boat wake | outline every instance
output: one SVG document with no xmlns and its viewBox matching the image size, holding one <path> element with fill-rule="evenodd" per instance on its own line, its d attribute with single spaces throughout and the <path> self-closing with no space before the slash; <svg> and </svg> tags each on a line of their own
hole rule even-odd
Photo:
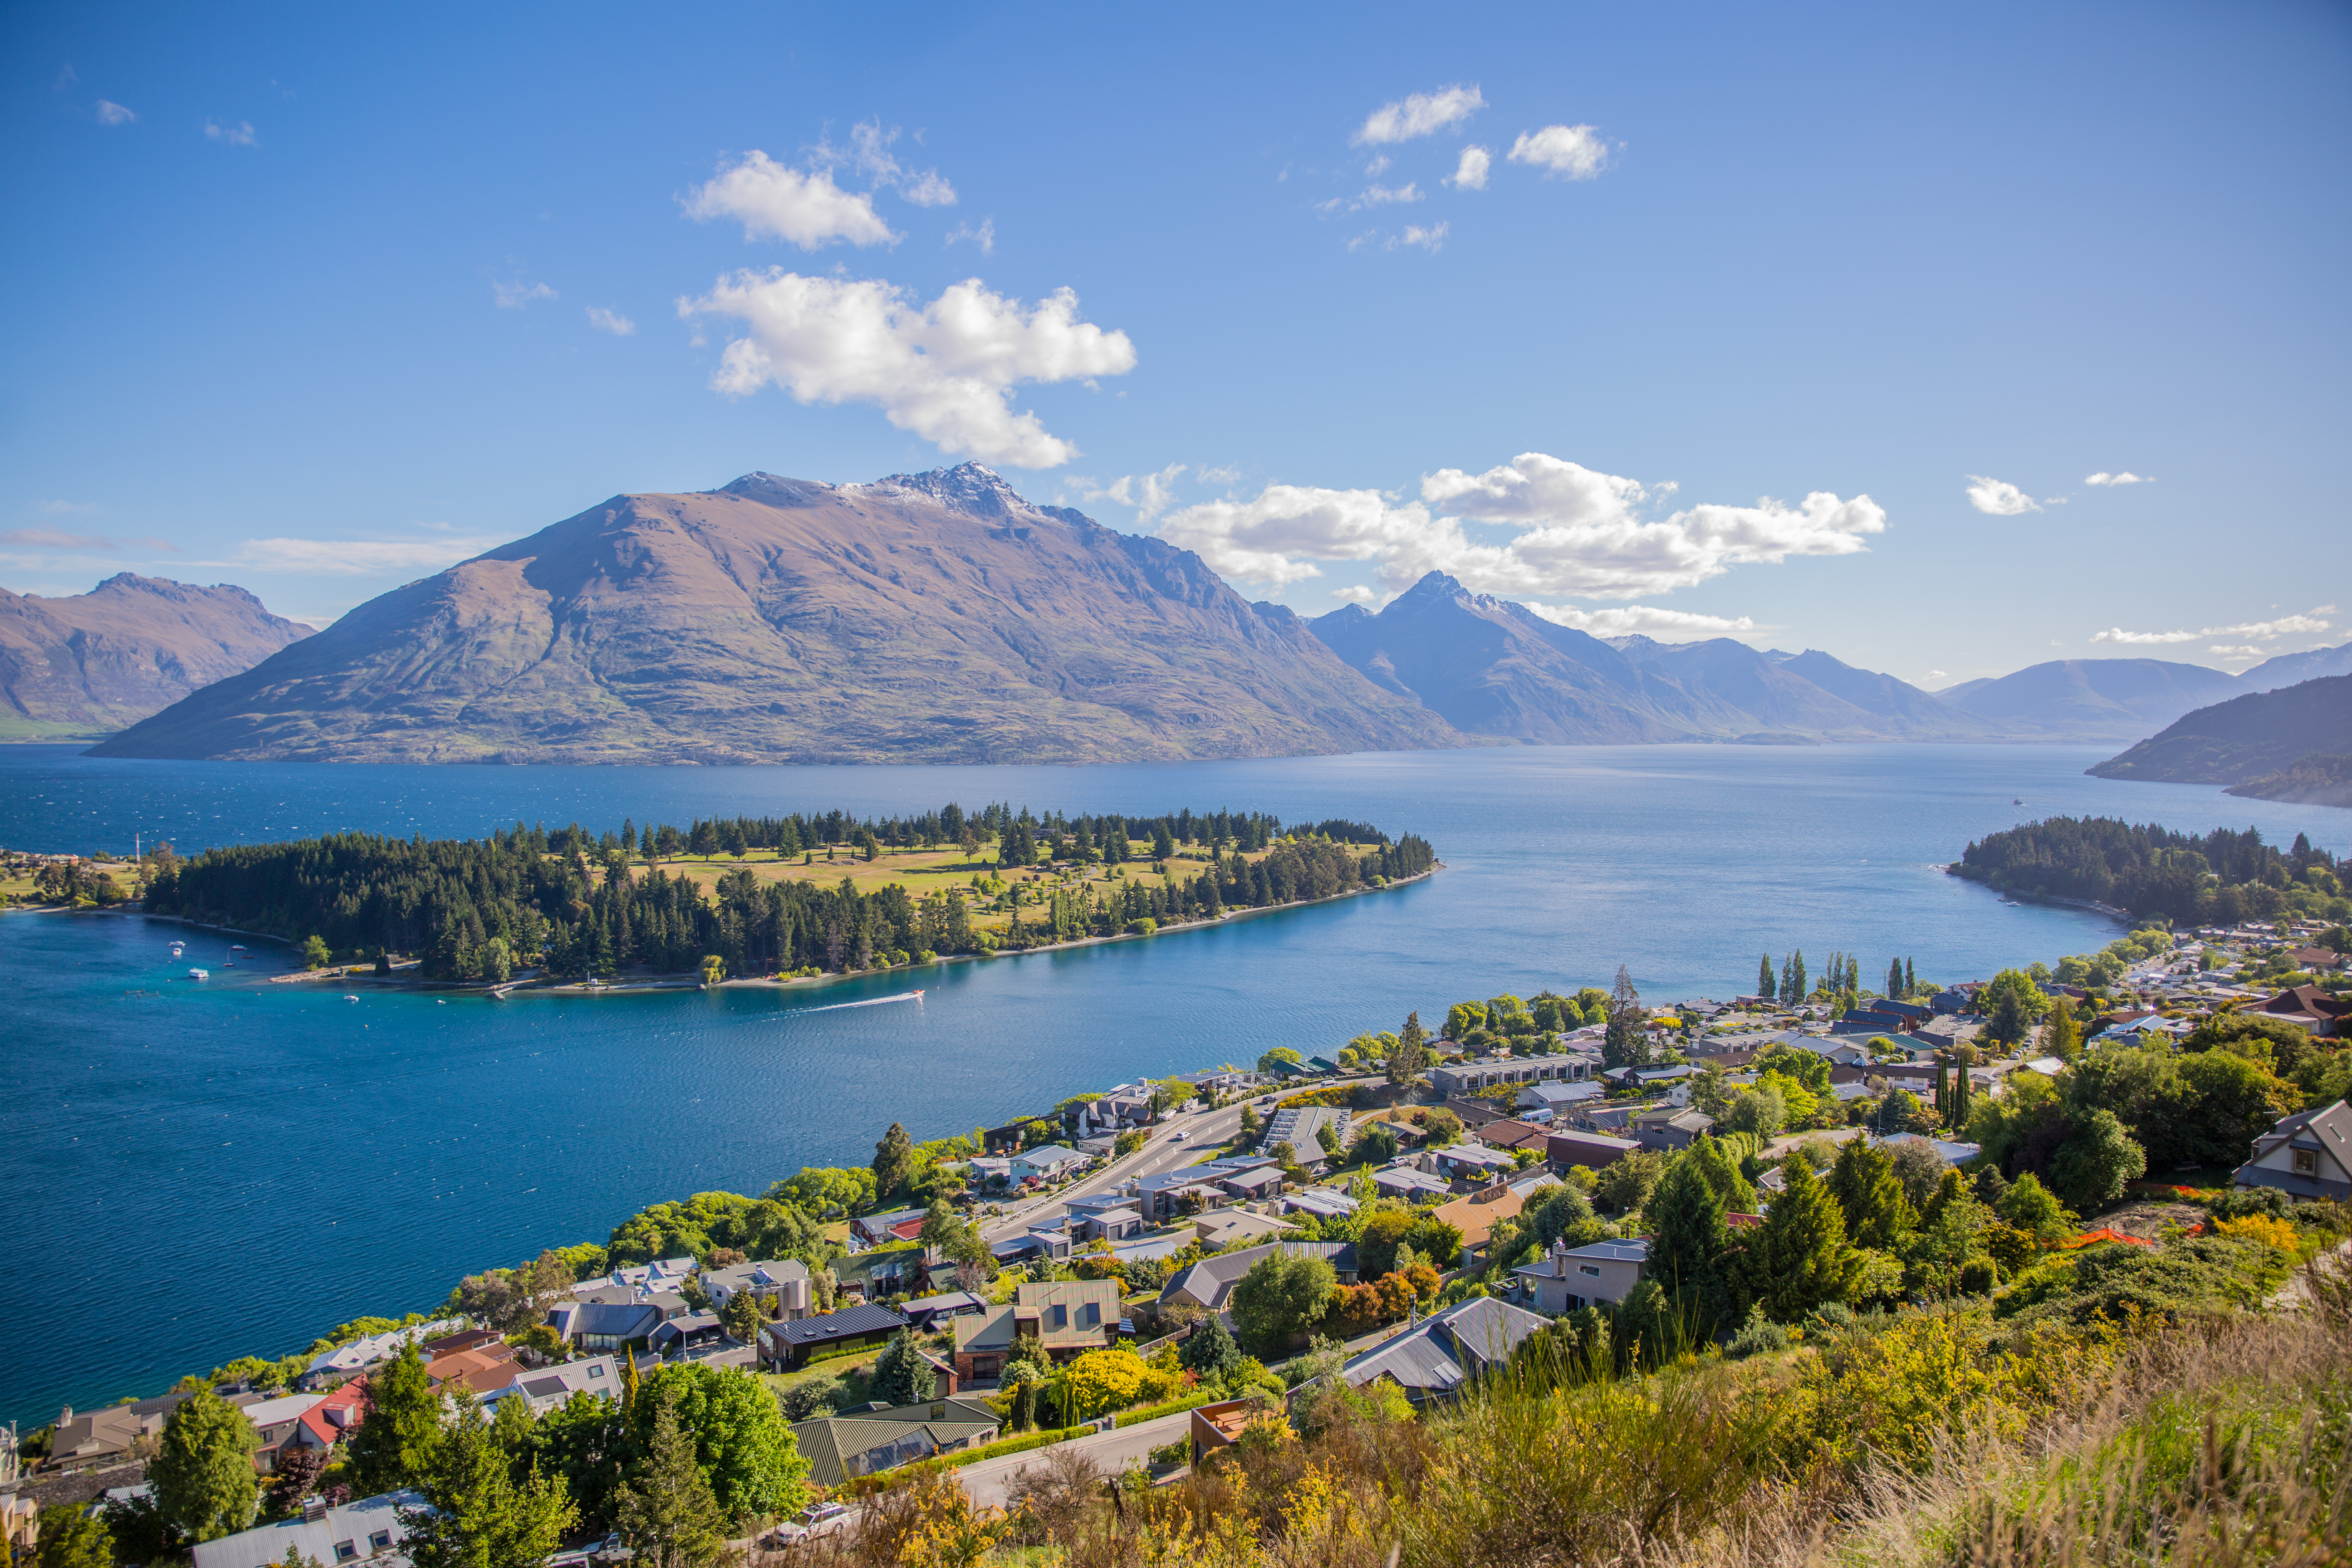
<svg viewBox="0 0 2352 1568">
<path fill-rule="evenodd" d="M 908 1002 L 921 1003 L 925 993 L 921 989 L 911 993 L 794 1010 L 797 1015 Z"/>
</svg>

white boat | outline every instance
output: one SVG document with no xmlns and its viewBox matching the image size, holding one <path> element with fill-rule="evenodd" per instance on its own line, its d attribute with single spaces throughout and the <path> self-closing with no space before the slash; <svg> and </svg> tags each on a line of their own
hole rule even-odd
<svg viewBox="0 0 2352 1568">
<path fill-rule="evenodd" d="M 243 952 L 249 950 L 243 944 L 231 944 L 229 951 L 232 952 Z"/>
<path fill-rule="evenodd" d="M 342 999 L 348 1003 L 356 1003 L 359 999 L 356 994 L 346 994 Z"/>
<path fill-rule="evenodd" d="M 195 980 L 201 981 L 208 978 L 208 971 L 203 968 L 196 967 L 187 970 L 187 977 Z"/>
</svg>

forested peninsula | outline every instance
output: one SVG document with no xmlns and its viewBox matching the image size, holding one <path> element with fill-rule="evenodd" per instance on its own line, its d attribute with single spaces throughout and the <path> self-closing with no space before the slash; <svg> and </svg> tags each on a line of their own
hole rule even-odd
<svg viewBox="0 0 2352 1568">
<path fill-rule="evenodd" d="M 403 839 L 360 834 L 213 849 L 182 861 L 165 848 L 144 864 L 146 911 L 276 936 L 303 946 L 310 967 L 373 963 L 379 975 L 413 963 L 418 979 L 504 984 L 529 968 L 551 980 L 671 974 L 803 977 L 928 963 L 948 954 L 1004 952 L 1220 920 L 1227 911 L 1315 901 L 1421 876 L 1436 863 L 1428 840 L 1339 818 L 1286 826 L 1270 814 L 1225 810 L 1131 816 L 1045 814 L 995 804 L 970 815 L 954 804 L 919 815 L 877 818 L 841 812 L 621 827 L 617 832 L 522 826 L 476 840 Z"/>
<path fill-rule="evenodd" d="M 2300 833 L 2286 851 L 2266 843 L 2258 829 L 2220 829 L 2200 836 L 2110 818 L 2056 817 L 1999 832 L 1969 845 L 1951 872 L 2017 896 L 2088 901 L 2115 906 L 2140 917 L 2165 917 L 2178 926 L 2224 925 L 2285 915 L 2342 921 L 2352 917 L 2341 881 L 2345 868 Z"/>
</svg>

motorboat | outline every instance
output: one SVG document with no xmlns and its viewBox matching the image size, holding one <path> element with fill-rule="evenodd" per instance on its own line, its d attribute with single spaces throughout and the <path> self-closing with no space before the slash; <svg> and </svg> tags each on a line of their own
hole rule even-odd
<svg viewBox="0 0 2352 1568">
<path fill-rule="evenodd" d="M 347 1003 L 356 1003 L 359 999 L 356 994 L 346 994 L 342 999 Z"/>
<path fill-rule="evenodd" d="M 209 978 L 208 971 L 200 967 L 192 967 L 187 972 L 187 977 L 194 980 L 202 981 Z"/>
</svg>

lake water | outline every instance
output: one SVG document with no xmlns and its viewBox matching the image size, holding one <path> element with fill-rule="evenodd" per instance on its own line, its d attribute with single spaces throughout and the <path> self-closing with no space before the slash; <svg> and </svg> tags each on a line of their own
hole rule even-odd
<svg viewBox="0 0 2352 1568">
<path fill-rule="evenodd" d="M 1870 977 L 1904 953 L 1923 978 L 1955 979 L 2103 945 L 2114 929 L 2084 910 L 2014 907 L 1937 870 L 1972 838 L 2032 816 L 2100 812 L 2200 830 L 2226 824 L 2352 850 L 2352 814 L 2082 776 L 2104 748 L 1971 746 L 1523 748 L 1144 767 L 419 768 L 98 761 L 59 747 L 0 747 L 0 845 L 52 850 L 129 849 L 134 831 L 192 850 L 342 829 L 469 836 L 520 819 L 605 826 L 789 809 L 889 812 L 955 802 L 1126 813 L 1234 806 L 1302 819 L 1339 815 L 1429 837 L 1447 868 L 1416 887 L 1137 942 L 941 967 L 806 991 L 452 1001 L 268 985 L 287 960 L 266 943 L 230 969 L 226 938 L 129 916 L 0 916 L 0 1181 L 16 1266 L 0 1278 L 0 1319 L 21 1326 L 0 1366 L 0 1418 L 27 1423 L 161 1388 L 243 1353 L 285 1354 L 342 1320 L 432 1307 L 464 1273 L 594 1238 L 647 1202 L 715 1189 L 752 1193 L 803 1164 L 862 1163 L 894 1119 L 921 1138 L 972 1128 L 1131 1078 L 1253 1059 L 1277 1044 L 1314 1053 L 1465 997 L 1608 984 L 1621 962 L 1653 1002 L 1748 990 L 1760 952 L 1854 951 Z M 920 1004 L 818 1011 L 923 986 Z"/>
</svg>

